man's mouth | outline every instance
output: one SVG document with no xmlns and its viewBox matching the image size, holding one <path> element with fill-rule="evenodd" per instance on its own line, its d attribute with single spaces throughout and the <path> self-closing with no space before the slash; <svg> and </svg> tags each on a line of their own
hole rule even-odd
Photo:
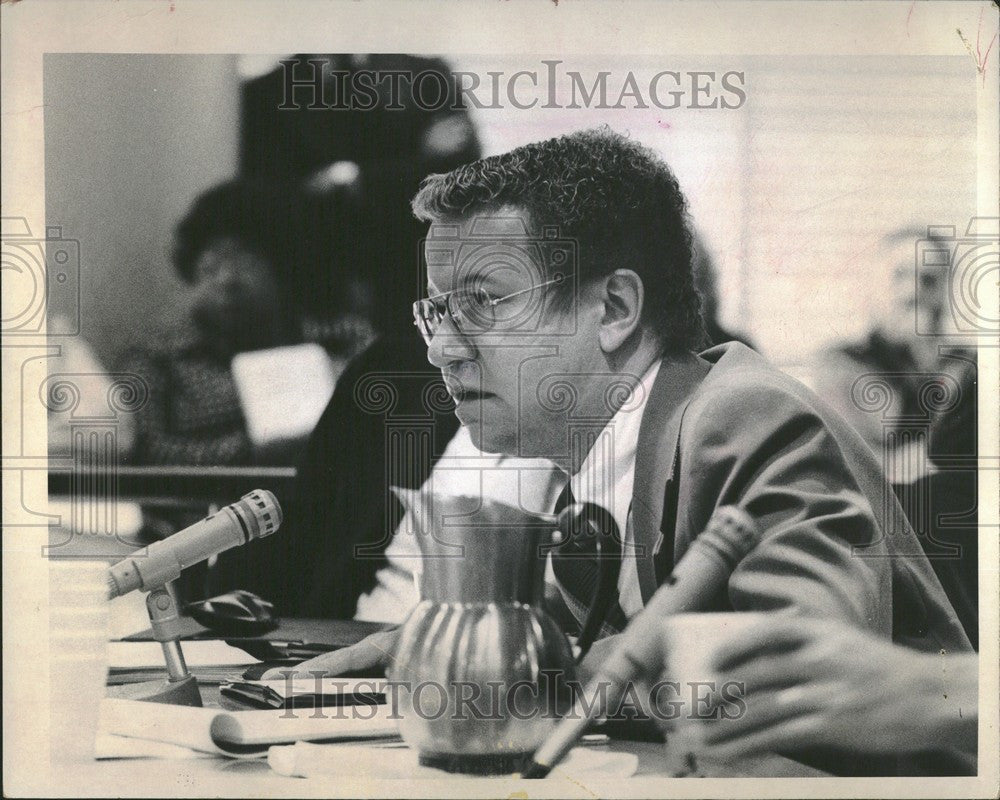
<svg viewBox="0 0 1000 800">
<path fill-rule="evenodd" d="M 457 405 L 464 403 L 479 401 L 488 397 L 494 396 L 494 394 L 477 388 L 463 386 L 459 381 L 445 376 L 445 382 L 448 390 Z"/>
<path fill-rule="evenodd" d="M 456 404 L 480 401 L 489 397 L 495 396 L 493 393 L 480 391 L 481 390 L 460 388 L 457 392 L 451 392 Z"/>
</svg>

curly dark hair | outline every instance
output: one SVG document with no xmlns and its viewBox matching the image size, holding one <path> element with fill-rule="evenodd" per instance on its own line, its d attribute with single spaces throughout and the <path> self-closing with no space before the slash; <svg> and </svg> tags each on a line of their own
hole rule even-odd
<svg viewBox="0 0 1000 800">
<path fill-rule="evenodd" d="M 578 280 L 579 284 L 623 268 L 634 270 L 643 281 L 645 296 L 642 321 L 656 333 L 667 353 L 701 349 L 706 340 L 699 296 L 693 281 L 692 246 L 686 200 L 671 169 L 657 154 L 637 142 L 603 126 L 520 147 L 506 153 L 477 160 L 445 174 L 428 175 L 412 202 L 413 213 L 424 222 L 451 221 L 479 212 L 495 212 L 507 205 L 527 210 L 532 227 L 556 226 L 561 237 L 575 239 L 578 249 Z"/>
<path fill-rule="evenodd" d="M 215 238 L 233 237 L 265 258 L 281 283 L 287 284 L 301 256 L 302 238 L 303 200 L 293 186 L 269 185 L 254 180 L 240 179 L 219 184 L 210 188 L 197 197 L 175 229 L 172 258 L 175 268 L 186 282 L 193 282 L 197 259 Z"/>
</svg>

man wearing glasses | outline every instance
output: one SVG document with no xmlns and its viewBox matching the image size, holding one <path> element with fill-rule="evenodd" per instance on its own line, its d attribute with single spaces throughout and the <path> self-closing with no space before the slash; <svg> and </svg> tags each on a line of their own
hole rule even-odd
<svg viewBox="0 0 1000 800">
<path fill-rule="evenodd" d="M 923 651 L 967 651 L 970 644 L 901 509 L 894 503 L 875 457 L 852 429 L 804 387 L 737 342 L 701 351 L 704 333 L 692 272 L 691 241 L 684 198 L 670 169 L 652 151 L 604 127 L 533 144 L 427 178 L 413 202 L 414 213 L 430 225 L 425 250 L 428 297 L 414 304 L 415 323 L 456 404 L 455 413 L 478 447 L 488 452 L 551 459 L 567 476 L 562 501 L 592 502 L 607 508 L 625 535 L 617 598 L 604 621 L 603 634 L 619 632 L 646 602 L 720 505 L 738 504 L 757 520 L 763 538 L 731 575 L 725 591 L 706 600 L 704 610 L 771 610 L 787 608 L 831 618 Z M 394 642 L 390 633 L 302 665 L 338 673 L 386 662 Z M 593 574 L 553 557 L 550 578 L 565 609 L 582 622 Z M 609 638 L 591 650 L 592 663 L 607 652 Z"/>
</svg>

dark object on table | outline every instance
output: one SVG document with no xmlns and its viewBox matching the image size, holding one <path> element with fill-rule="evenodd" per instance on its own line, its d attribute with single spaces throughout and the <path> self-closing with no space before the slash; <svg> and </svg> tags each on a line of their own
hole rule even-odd
<svg viewBox="0 0 1000 800">
<path fill-rule="evenodd" d="M 253 593 L 243 590 L 236 590 L 216 597 L 188 604 L 185 611 L 198 622 L 214 632 L 224 636 L 256 636 L 275 629 L 278 623 L 274 613 L 274 606 Z"/>
<path fill-rule="evenodd" d="M 262 680 L 264 674 L 273 669 L 294 669 L 298 661 L 279 660 L 275 661 L 265 661 L 247 668 L 241 676 L 244 681 L 257 681 Z M 342 673 L 335 677 L 346 679 L 385 679 L 386 675 L 383 667 L 379 666 L 360 671 L 351 671 Z"/>
<path fill-rule="evenodd" d="M 359 690 L 332 692 L 293 692 L 287 695 L 283 695 L 268 685 L 259 683 L 233 682 L 222 684 L 220 691 L 223 696 L 249 707 L 260 709 L 334 708 L 358 705 L 385 705 L 386 697 L 385 691 L 377 691 L 373 683 L 371 691 Z"/>
</svg>

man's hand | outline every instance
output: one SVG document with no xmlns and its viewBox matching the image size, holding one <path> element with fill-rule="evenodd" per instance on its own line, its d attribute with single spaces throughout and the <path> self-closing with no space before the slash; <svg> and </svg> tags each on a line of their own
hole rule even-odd
<svg viewBox="0 0 1000 800">
<path fill-rule="evenodd" d="M 621 633 L 596 640 L 577 668 L 577 676 L 582 686 L 586 686 L 588 682 L 596 676 L 602 664 L 620 645 L 623 637 Z"/>
<path fill-rule="evenodd" d="M 962 750 L 970 741 L 974 752 L 977 711 L 977 661 L 975 655 L 940 656 L 909 650 L 847 625 L 830 619 L 775 616 L 732 637 L 717 649 L 714 660 L 721 679 L 744 682 L 746 709 L 740 718 L 704 725 L 704 739 L 712 754 L 725 757 L 772 751 L 793 751 L 812 746 L 827 746 L 864 753 L 903 754 L 939 747 L 946 742 Z"/>
<path fill-rule="evenodd" d="M 398 639 L 399 628 L 376 632 L 354 645 L 321 655 L 305 661 L 294 667 L 295 674 L 307 676 L 324 671 L 329 678 L 348 673 L 370 674 L 383 672 L 392 659 Z M 261 677 L 265 680 L 284 679 L 291 668 L 282 667 L 270 670 Z"/>
</svg>

